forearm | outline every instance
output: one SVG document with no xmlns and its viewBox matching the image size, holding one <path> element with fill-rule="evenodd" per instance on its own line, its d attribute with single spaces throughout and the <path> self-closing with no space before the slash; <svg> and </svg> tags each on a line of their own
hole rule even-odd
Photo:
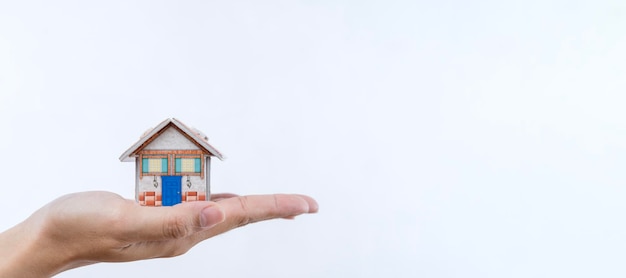
<svg viewBox="0 0 626 278">
<path fill-rule="evenodd" d="M 38 221 L 32 217 L 5 232 L 0 233 L 0 265 L 0 277 L 50 277 L 67 269 L 74 267 L 70 256 L 60 248 L 44 238 L 45 237 L 36 223 Z"/>
</svg>

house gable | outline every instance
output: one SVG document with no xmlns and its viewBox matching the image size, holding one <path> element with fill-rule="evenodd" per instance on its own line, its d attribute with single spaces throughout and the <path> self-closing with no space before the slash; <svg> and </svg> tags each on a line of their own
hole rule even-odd
<svg viewBox="0 0 626 278">
<path fill-rule="evenodd" d="M 142 149 L 147 150 L 196 150 L 200 149 L 195 143 L 191 141 L 184 135 L 175 128 L 170 126 L 161 133 Z"/>
</svg>

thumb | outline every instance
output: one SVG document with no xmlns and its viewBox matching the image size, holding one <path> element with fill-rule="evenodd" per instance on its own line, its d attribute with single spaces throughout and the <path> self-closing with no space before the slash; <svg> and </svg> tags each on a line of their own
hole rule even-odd
<svg viewBox="0 0 626 278">
<path fill-rule="evenodd" d="M 189 236 L 197 232 L 208 229 L 224 221 L 225 217 L 223 209 L 215 202 L 196 201 L 184 203 L 169 207 L 155 207 L 135 206 L 131 214 L 130 212 L 127 219 L 127 238 L 132 241 L 155 241 L 182 238 Z"/>
</svg>

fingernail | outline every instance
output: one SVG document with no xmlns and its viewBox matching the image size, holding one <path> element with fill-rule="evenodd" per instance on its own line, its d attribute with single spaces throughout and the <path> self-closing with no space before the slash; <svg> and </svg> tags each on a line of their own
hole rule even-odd
<svg viewBox="0 0 626 278">
<path fill-rule="evenodd" d="M 210 206 L 205 208 L 201 211 L 200 218 L 200 222 L 201 226 L 205 228 L 209 228 L 214 226 L 224 221 L 224 214 L 222 210 L 217 206 Z"/>
</svg>

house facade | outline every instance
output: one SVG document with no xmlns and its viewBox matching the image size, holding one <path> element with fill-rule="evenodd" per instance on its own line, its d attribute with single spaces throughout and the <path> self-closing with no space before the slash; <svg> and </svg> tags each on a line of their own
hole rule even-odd
<svg viewBox="0 0 626 278">
<path fill-rule="evenodd" d="M 191 129 L 176 119 L 171 118 L 165 120 L 156 127 L 146 132 L 139 141 L 122 154 L 120 160 L 124 162 L 135 162 L 136 168 L 136 199 L 141 205 L 150 206 L 171 206 L 182 202 L 208 200 L 210 199 L 210 168 L 212 156 L 223 161 L 223 155 L 208 143 L 208 138 L 198 131 Z"/>
</svg>

